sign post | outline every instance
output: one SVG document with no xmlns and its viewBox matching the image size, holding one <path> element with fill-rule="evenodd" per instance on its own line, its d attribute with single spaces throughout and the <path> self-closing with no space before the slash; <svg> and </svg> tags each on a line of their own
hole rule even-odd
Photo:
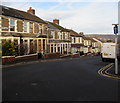
<svg viewBox="0 0 120 103">
<path fill-rule="evenodd" d="M 114 25 L 114 29 L 115 39 L 116 48 L 115 46 L 115 74 L 118 74 L 118 65 L 117 52 L 117 40 L 118 28 L 118 24 L 111 24 Z"/>
</svg>

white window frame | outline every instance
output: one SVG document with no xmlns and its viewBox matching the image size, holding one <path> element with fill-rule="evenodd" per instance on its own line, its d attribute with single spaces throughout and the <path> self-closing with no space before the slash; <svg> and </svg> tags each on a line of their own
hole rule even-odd
<svg viewBox="0 0 120 103">
<path fill-rule="evenodd" d="M 16 20 L 12 19 L 9 19 L 9 29 L 10 32 L 14 32 L 16 31 Z M 11 20 L 15 21 L 14 22 L 14 25 L 11 25 Z M 12 26 L 14 26 L 14 30 L 12 31 L 11 30 L 10 26 L 11 27 Z"/>
<path fill-rule="evenodd" d="M 42 26 L 43 25 L 39 24 L 39 33 L 42 33 Z"/>
<path fill-rule="evenodd" d="M 25 20 L 23 23 L 23 30 L 26 34 L 28 31 L 28 24 Z M 25 27 L 26 27 L 26 31 L 25 32 Z M 26 22 L 26 26 L 25 25 Z"/>
<path fill-rule="evenodd" d="M 29 25 L 29 32 L 32 33 L 33 31 L 33 23 L 30 22 Z M 31 25 L 32 25 L 32 26 L 31 27 Z"/>
</svg>

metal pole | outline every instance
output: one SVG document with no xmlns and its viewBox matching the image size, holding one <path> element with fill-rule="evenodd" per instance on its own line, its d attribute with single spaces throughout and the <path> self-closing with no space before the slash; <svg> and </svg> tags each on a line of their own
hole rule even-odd
<svg viewBox="0 0 120 103">
<path fill-rule="evenodd" d="M 115 50 L 115 74 L 118 74 L 118 65 L 117 52 L 117 34 L 115 37 L 115 45 L 116 43 Z"/>
<path fill-rule="evenodd" d="M 115 39 L 115 73 L 117 76 L 118 72 L 118 65 L 117 52 L 118 52 L 117 49 L 117 39 L 118 29 L 118 25 L 120 24 L 111 24 L 114 25 L 114 29 Z"/>
</svg>

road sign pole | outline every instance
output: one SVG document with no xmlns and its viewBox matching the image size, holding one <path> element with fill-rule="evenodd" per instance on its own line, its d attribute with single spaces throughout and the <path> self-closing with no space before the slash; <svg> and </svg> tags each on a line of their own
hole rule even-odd
<svg viewBox="0 0 120 103">
<path fill-rule="evenodd" d="M 118 25 L 120 24 L 111 24 L 114 25 L 114 29 L 115 39 L 115 46 L 116 44 L 115 49 L 115 73 L 117 76 L 118 72 L 118 65 L 117 52 L 117 39 L 118 29 Z"/>
<path fill-rule="evenodd" d="M 115 45 L 116 43 L 115 52 L 115 74 L 118 74 L 118 65 L 117 52 L 117 35 L 115 35 Z"/>
</svg>

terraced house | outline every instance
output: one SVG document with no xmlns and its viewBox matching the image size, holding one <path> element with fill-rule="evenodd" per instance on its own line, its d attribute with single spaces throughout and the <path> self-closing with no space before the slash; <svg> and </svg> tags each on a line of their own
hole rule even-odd
<svg viewBox="0 0 120 103">
<path fill-rule="evenodd" d="M 43 20 L 35 15 L 35 10 L 30 7 L 28 11 L 26 12 L 22 11 L 7 7 L 3 6 L 0 6 L 0 7 L 2 10 L 2 15 L 0 17 L 1 22 L 2 20 L 1 27 L 1 35 L 0 40 L 1 38 L 3 43 L 6 40 L 11 41 L 9 42 L 14 41 L 19 47 L 19 51 L 18 55 L 24 55 L 33 54 L 41 52 L 46 52 L 47 47 L 46 46 L 47 40 L 46 42 L 47 34 L 47 23 Z"/>
<path fill-rule="evenodd" d="M 1 34 L 0 38 L 2 41 L 3 44 L 5 41 L 14 42 L 14 44 L 18 46 L 17 56 L 24 56 L 22 57 L 33 55 L 35 54 L 37 58 L 38 56 L 39 58 L 39 53 L 46 54 L 42 57 L 49 57 L 51 54 L 51 58 L 52 57 L 56 57 L 56 54 L 58 54 L 57 57 L 60 57 L 60 53 L 62 55 L 66 55 L 72 53 L 76 53 L 81 52 L 87 54 L 85 53 L 89 53 L 98 52 L 97 46 L 97 42 L 87 37 L 82 33 L 78 33 L 73 30 L 69 29 L 67 29 L 59 25 L 59 19 L 54 19 L 53 22 L 45 21 L 35 15 L 35 10 L 30 7 L 26 12 L 24 11 L 19 10 L 3 6 L 0 6 L 0 7 L 2 10 L 2 15 L 0 15 L 0 23 L 1 29 L 0 27 Z"/>
<path fill-rule="evenodd" d="M 91 53 L 92 49 L 92 42 L 90 38 L 83 36 L 84 42 L 84 52 L 85 54 L 90 53 Z"/>
<path fill-rule="evenodd" d="M 83 38 L 81 34 L 79 34 L 73 30 L 70 30 L 71 44 L 71 53 L 73 53 L 84 52 L 84 42 Z"/>
<path fill-rule="evenodd" d="M 59 25 L 59 20 L 58 19 L 54 19 L 53 22 L 48 22 L 49 26 L 50 33 L 52 36 L 52 37 L 49 41 L 50 49 L 50 53 L 56 53 L 65 54 L 69 54 L 70 52 L 71 45 L 69 44 L 71 44 L 70 37 L 70 33 L 68 29 L 66 29 L 63 27 Z"/>
</svg>

